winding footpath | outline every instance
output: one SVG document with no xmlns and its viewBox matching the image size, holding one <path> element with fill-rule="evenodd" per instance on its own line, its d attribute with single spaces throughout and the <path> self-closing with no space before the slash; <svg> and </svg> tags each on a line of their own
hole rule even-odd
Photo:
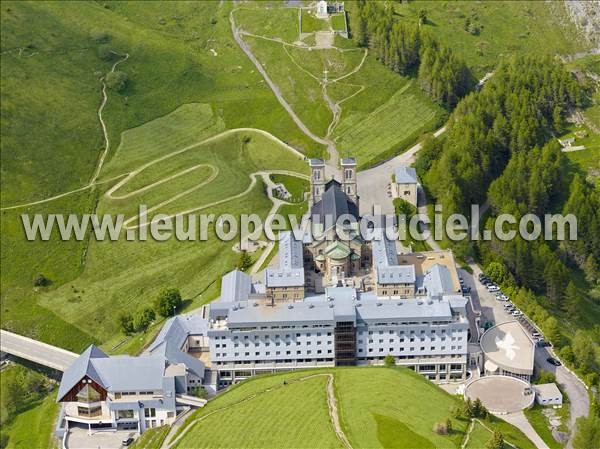
<svg viewBox="0 0 600 449">
<path fill-rule="evenodd" d="M 95 183 L 102 169 L 107 154 L 110 148 L 110 143 L 108 135 L 107 128 L 102 115 L 103 110 L 108 100 L 106 80 L 104 78 L 102 84 L 103 85 L 102 92 L 103 98 L 97 114 L 101 125 L 105 143 L 103 152 L 102 152 L 94 174 L 89 184 L 90 186 Z M 113 51 L 111 52 L 116 55 L 123 57 L 114 63 L 109 73 L 114 73 L 118 65 L 126 61 L 129 57 L 129 53 L 122 55 Z"/>
</svg>

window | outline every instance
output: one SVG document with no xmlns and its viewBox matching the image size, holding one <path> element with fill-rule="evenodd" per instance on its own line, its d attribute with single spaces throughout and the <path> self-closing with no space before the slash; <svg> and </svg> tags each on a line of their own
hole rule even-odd
<svg viewBox="0 0 600 449">
<path fill-rule="evenodd" d="M 78 406 L 77 408 L 79 417 L 80 416 L 89 417 L 94 417 L 101 416 L 102 414 L 102 410 L 101 406 L 96 406 L 88 407 Z"/>
<path fill-rule="evenodd" d="M 117 413 L 117 419 L 130 419 L 134 417 L 134 411 L 132 410 L 118 410 Z"/>
<path fill-rule="evenodd" d="M 90 384 L 85 384 L 83 388 L 78 392 L 76 397 L 78 402 L 86 402 L 88 403 L 100 401 L 101 397 L 100 393 L 95 390 Z"/>
</svg>

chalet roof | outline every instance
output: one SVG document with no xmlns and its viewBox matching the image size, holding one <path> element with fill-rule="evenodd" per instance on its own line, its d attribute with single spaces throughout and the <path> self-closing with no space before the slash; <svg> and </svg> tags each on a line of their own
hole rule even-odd
<svg viewBox="0 0 600 449">
<path fill-rule="evenodd" d="M 94 345 L 90 345 L 71 365 L 63 374 L 58 393 L 58 399 L 59 401 L 81 380 L 86 376 L 106 388 L 100 375 L 92 363 L 93 359 L 109 358 L 101 349 Z"/>
</svg>

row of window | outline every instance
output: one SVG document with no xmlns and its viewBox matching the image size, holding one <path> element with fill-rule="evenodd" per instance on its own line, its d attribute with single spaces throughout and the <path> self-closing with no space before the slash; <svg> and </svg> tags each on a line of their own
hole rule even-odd
<svg viewBox="0 0 600 449">
<path fill-rule="evenodd" d="M 303 354 L 310 355 L 314 352 L 312 350 L 307 350 L 303 351 L 299 350 L 295 350 L 296 355 L 301 355 Z M 271 351 L 267 351 L 263 354 L 257 350 L 254 354 L 254 356 L 271 356 Z M 223 357 L 231 357 L 231 354 L 225 353 L 216 353 L 215 356 L 216 358 Z M 323 350 L 319 349 L 315 351 L 316 355 L 324 354 Z M 252 353 L 248 352 L 244 352 L 244 357 L 250 357 Z M 273 355 L 282 355 L 282 351 L 275 351 Z M 285 351 L 285 355 L 292 355 L 292 350 Z M 326 354 L 331 354 L 333 350 L 330 349 L 326 350 Z M 235 352 L 233 356 L 238 357 L 240 356 L 240 352 Z"/>
</svg>

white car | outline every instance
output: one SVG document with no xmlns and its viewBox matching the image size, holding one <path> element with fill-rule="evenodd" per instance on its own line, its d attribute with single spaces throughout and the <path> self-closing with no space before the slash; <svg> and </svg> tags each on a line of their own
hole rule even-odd
<svg viewBox="0 0 600 449">
<path fill-rule="evenodd" d="M 497 300 L 502 301 L 508 301 L 509 298 L 506 295 L 502 294 L 498 294 L 496 297 Z"/>
<path fill-rule="evenodd" d="M 491 292 L 496 292 L 500 290 L 501 289 L 497 286 L 492 284 L 492 285 L 487 286 L 488 291 Z"/>
</svg>

